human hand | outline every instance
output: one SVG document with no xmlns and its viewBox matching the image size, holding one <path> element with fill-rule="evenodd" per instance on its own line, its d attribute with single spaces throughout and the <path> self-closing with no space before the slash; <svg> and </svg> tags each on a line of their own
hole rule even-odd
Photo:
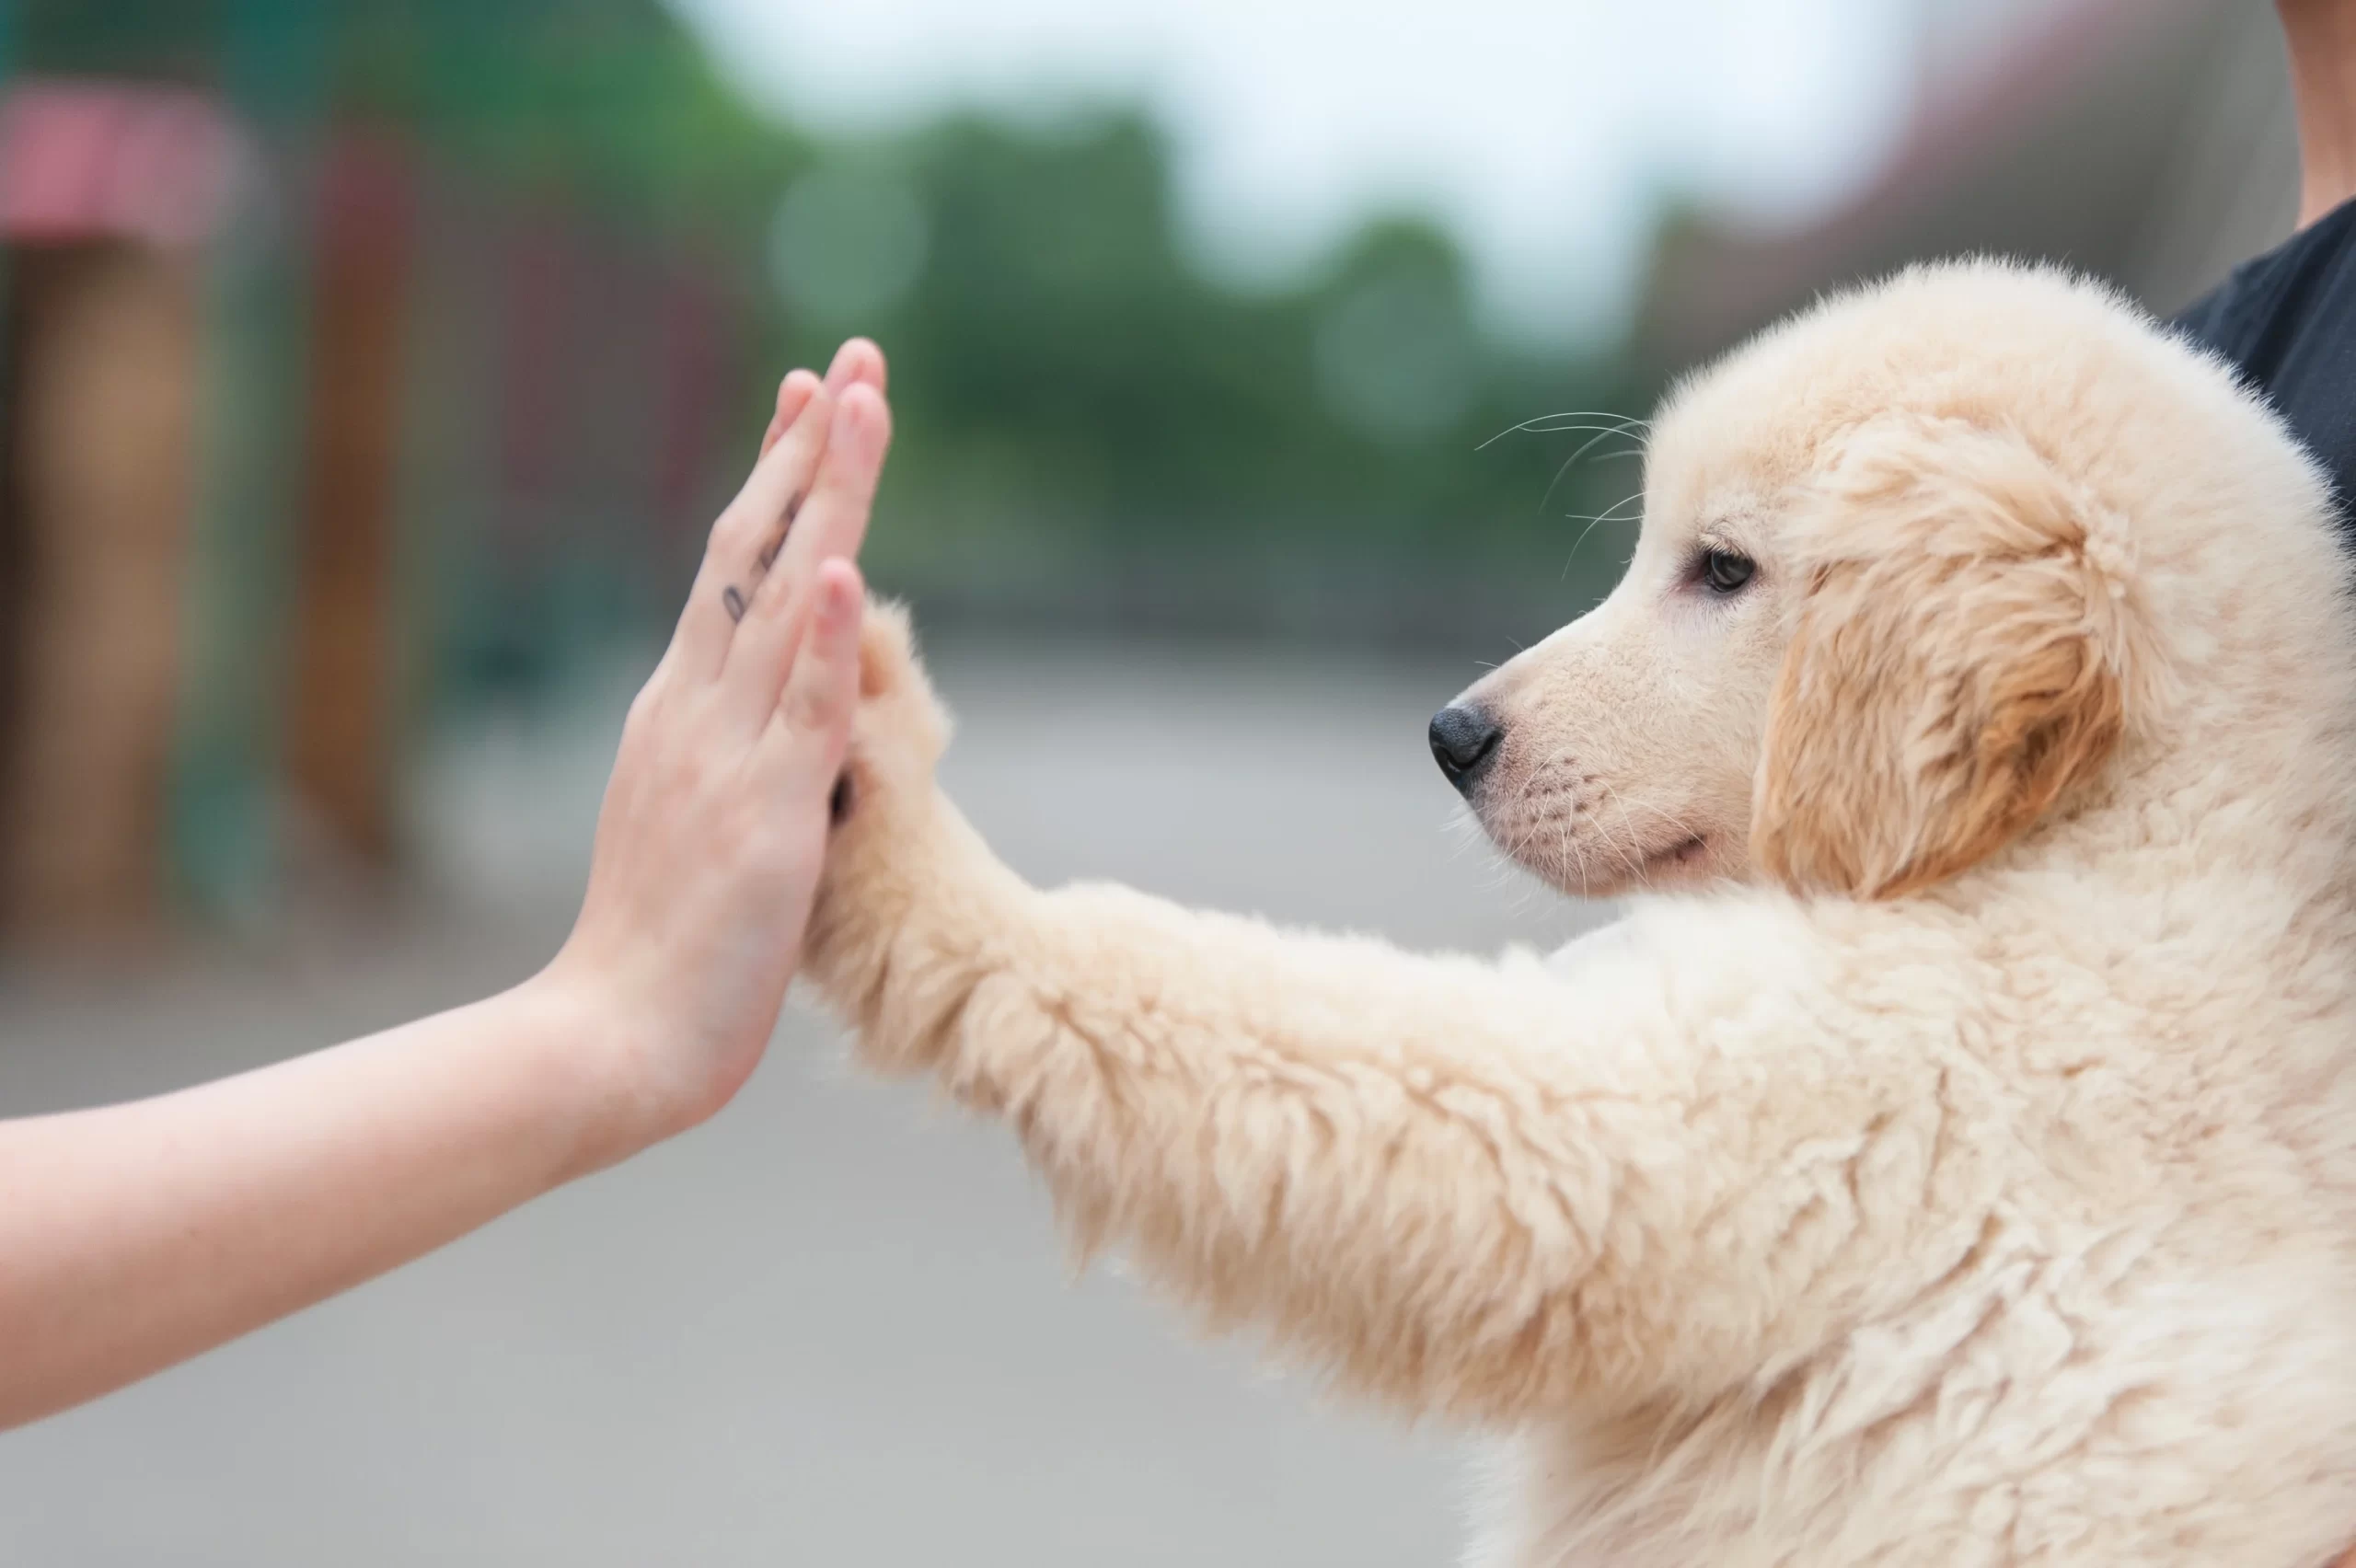
<svg viewBox="0 0 2356 1568">
<path fill-rule="evenodd" d="M 690 1124 L 725 1102 L 758 1061 L 801 953 L 858 690 L 861 588 L 855 556 L 889 436 L 881 354 L 856 341 L 840 353 L 826 382 L 799 371 L 780 386 L 773 431 L 745 487 L 719 520 L 676 637 L 630 712 L 601 815 L 587 896 L 572 936 L 546 971 L 514 989 L 376 1033 L 170 1094 L 60 1114 L 0 1120 L 0 1427 L 29 1421 L 130 1382 L 417 1257 L 552 1188 Z"/>
<path fill-rule="evenodd" d="M 862 585 L 854 563 L 890 434 L 882 357 L 870 343 L 847 343 L 826 381 L 798 370 L 780 386 L 775 417 L 750 479 L 718 521 L 672 643 L 631 708 L 599 820 L 587 894 L 572 934 L 536 985 L 616 1051 L 620 1115 L 618 1154 L 688 1126 L 724 1105 L 759 1061 L 796 967 L 826 843 L 828 810 L 856 702 Z"/>
</svg>

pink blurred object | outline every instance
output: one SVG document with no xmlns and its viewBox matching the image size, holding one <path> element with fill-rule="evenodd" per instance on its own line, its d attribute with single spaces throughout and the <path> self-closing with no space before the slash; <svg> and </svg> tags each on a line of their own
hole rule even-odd
<svg viewBox="0 0 2356 1568">
<path fill-rule="evenodd" d="M 200 244 L 222 223 L 250 158 L 249 146 L 232 121 L 207 98 L 189 90 L 98 82 L 34 79 L 18 83 L 0 102 L 0 239 L 17 243 L 64 242 L 116 236 L 178 249 Z"/>
</svg>

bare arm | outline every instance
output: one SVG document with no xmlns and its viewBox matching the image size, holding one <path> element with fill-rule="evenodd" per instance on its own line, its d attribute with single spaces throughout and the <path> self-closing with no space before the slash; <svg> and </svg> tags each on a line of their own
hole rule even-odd
<svg viewBox="0 0 2356 1568">
<path fill-rule="evenodd" d="M 531 1197 L 629 1153 L 653 1131 L 630 1103 L 631 1079 L 609 1025 L 561 986 L 537 981 L 492 999 L 254 1072 L 140 1102 L 0 1124 L 0 1424 L 17 1424 L 95 1397 L 369 1278 L 462 1235 Z"/>
<path fill-rule="evenodd" d="M 1979 1232 L 1947 1190 L 1972 1180 L 1969 1138 L 1941 1141 L 1948 1105 L 1936 1059 L 1888 1018 L 1879 1043 L 1824 1006 L 1805 925 L 1769 903 L 1684 930 L 1714 947 L 1672 963 L 1652 942 L 1568 984 L 1538 966 L 1410 955 L 1376 941 L 1294 934 L 1105 887 L 1034 892 L 997 863 L 929 781 L 941 732 L 887 611 L 870 610 L 868 690 L 852 750 L 859 798 L 831 855 L 812 931 L 809 971 L 860 1031 L 863 1056 L 884 1070 L 934 1073 L 964 1101 L 1009 1119 L 1085 1244 L 1114 1242 L 1218 1323 L 1250 1321 L 1406 1406 L 1504 1420 L 1575 1402 L 1723 1389 L 1780 1355 L 1804 1354 L 1874 1303 L 1951 1265 Z"/>
<path fill-rule="evenodd" d="M 763 461 L 718 525 L 676 639 L 631 711 L 600 820 L 589 890 L 575 930 L 547 971 L 505 995 L 316 1054 L 149 1101 L 0 1124 L 0 1425 L 23 1423 L 119 1387 L 408 1261 L 560 1184 L 703 1120 L 729 1099 L 758 1061 L 790 982 L 815 883 L 856 687 L 860 582 L 852 565 L 887 436 L 880 357 L 861 344 L 839 359 L 831 390 L 804 372 L 787 379 Z"/>
<path fill-rule="evenodd" d="M 2277 0 L 2290 59 L 2302 167 L 2299 226 L 2305 227 L 2356 194 L 2356 4 L 2350 0 Z"/>
</svg>

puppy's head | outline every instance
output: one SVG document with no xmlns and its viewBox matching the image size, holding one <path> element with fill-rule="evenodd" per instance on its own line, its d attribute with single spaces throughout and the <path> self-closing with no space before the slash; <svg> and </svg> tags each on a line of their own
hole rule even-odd
<svg viewBox="0 0 2356 1568">
<path fill-rule="evenodd" d="M 2150 686 L 2130 525 L 2111 480 L 2140 391 L 2120 345 L 2156 335 L 2108 297 L 2060 277 L 1985 264 L 1924 271 L 1820 308 L 1758 340 L 1669 398 L 1650 441 L 1641 536 L 1624 579 L 1605 604 L 1469 689 L 1432 721 L 1434 755 L 1502 849 L 1563 890 L 1593 896 L 1725 879 L 1769 879 L 1803 891 L 1885 898 L 1921 889 L 1983 860 L 2078 799 L 2102 774 Z"/>
</svg>

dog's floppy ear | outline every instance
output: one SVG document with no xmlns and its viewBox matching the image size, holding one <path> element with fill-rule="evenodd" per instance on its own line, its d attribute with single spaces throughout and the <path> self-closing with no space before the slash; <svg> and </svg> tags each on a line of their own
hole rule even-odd
<svg viewBox="0 0 2356 1568">
<path fill-rule="evenodd" d="M 1754 799 L 1751 836 L 1754 864 L 1796 891 L 1888 899 L 1927 886 L 1975 864 L 2010 841 L 2104 765 L 2123 732 L 2130 626 L 2128 540 L 2121 521 L 2092 505 L 2018 434 L 1952 421 L 1890 416 L 1867 422 L 1853 434 L 1793 519 L 1804 598 L 1774 694 Z"/>
</svg>

